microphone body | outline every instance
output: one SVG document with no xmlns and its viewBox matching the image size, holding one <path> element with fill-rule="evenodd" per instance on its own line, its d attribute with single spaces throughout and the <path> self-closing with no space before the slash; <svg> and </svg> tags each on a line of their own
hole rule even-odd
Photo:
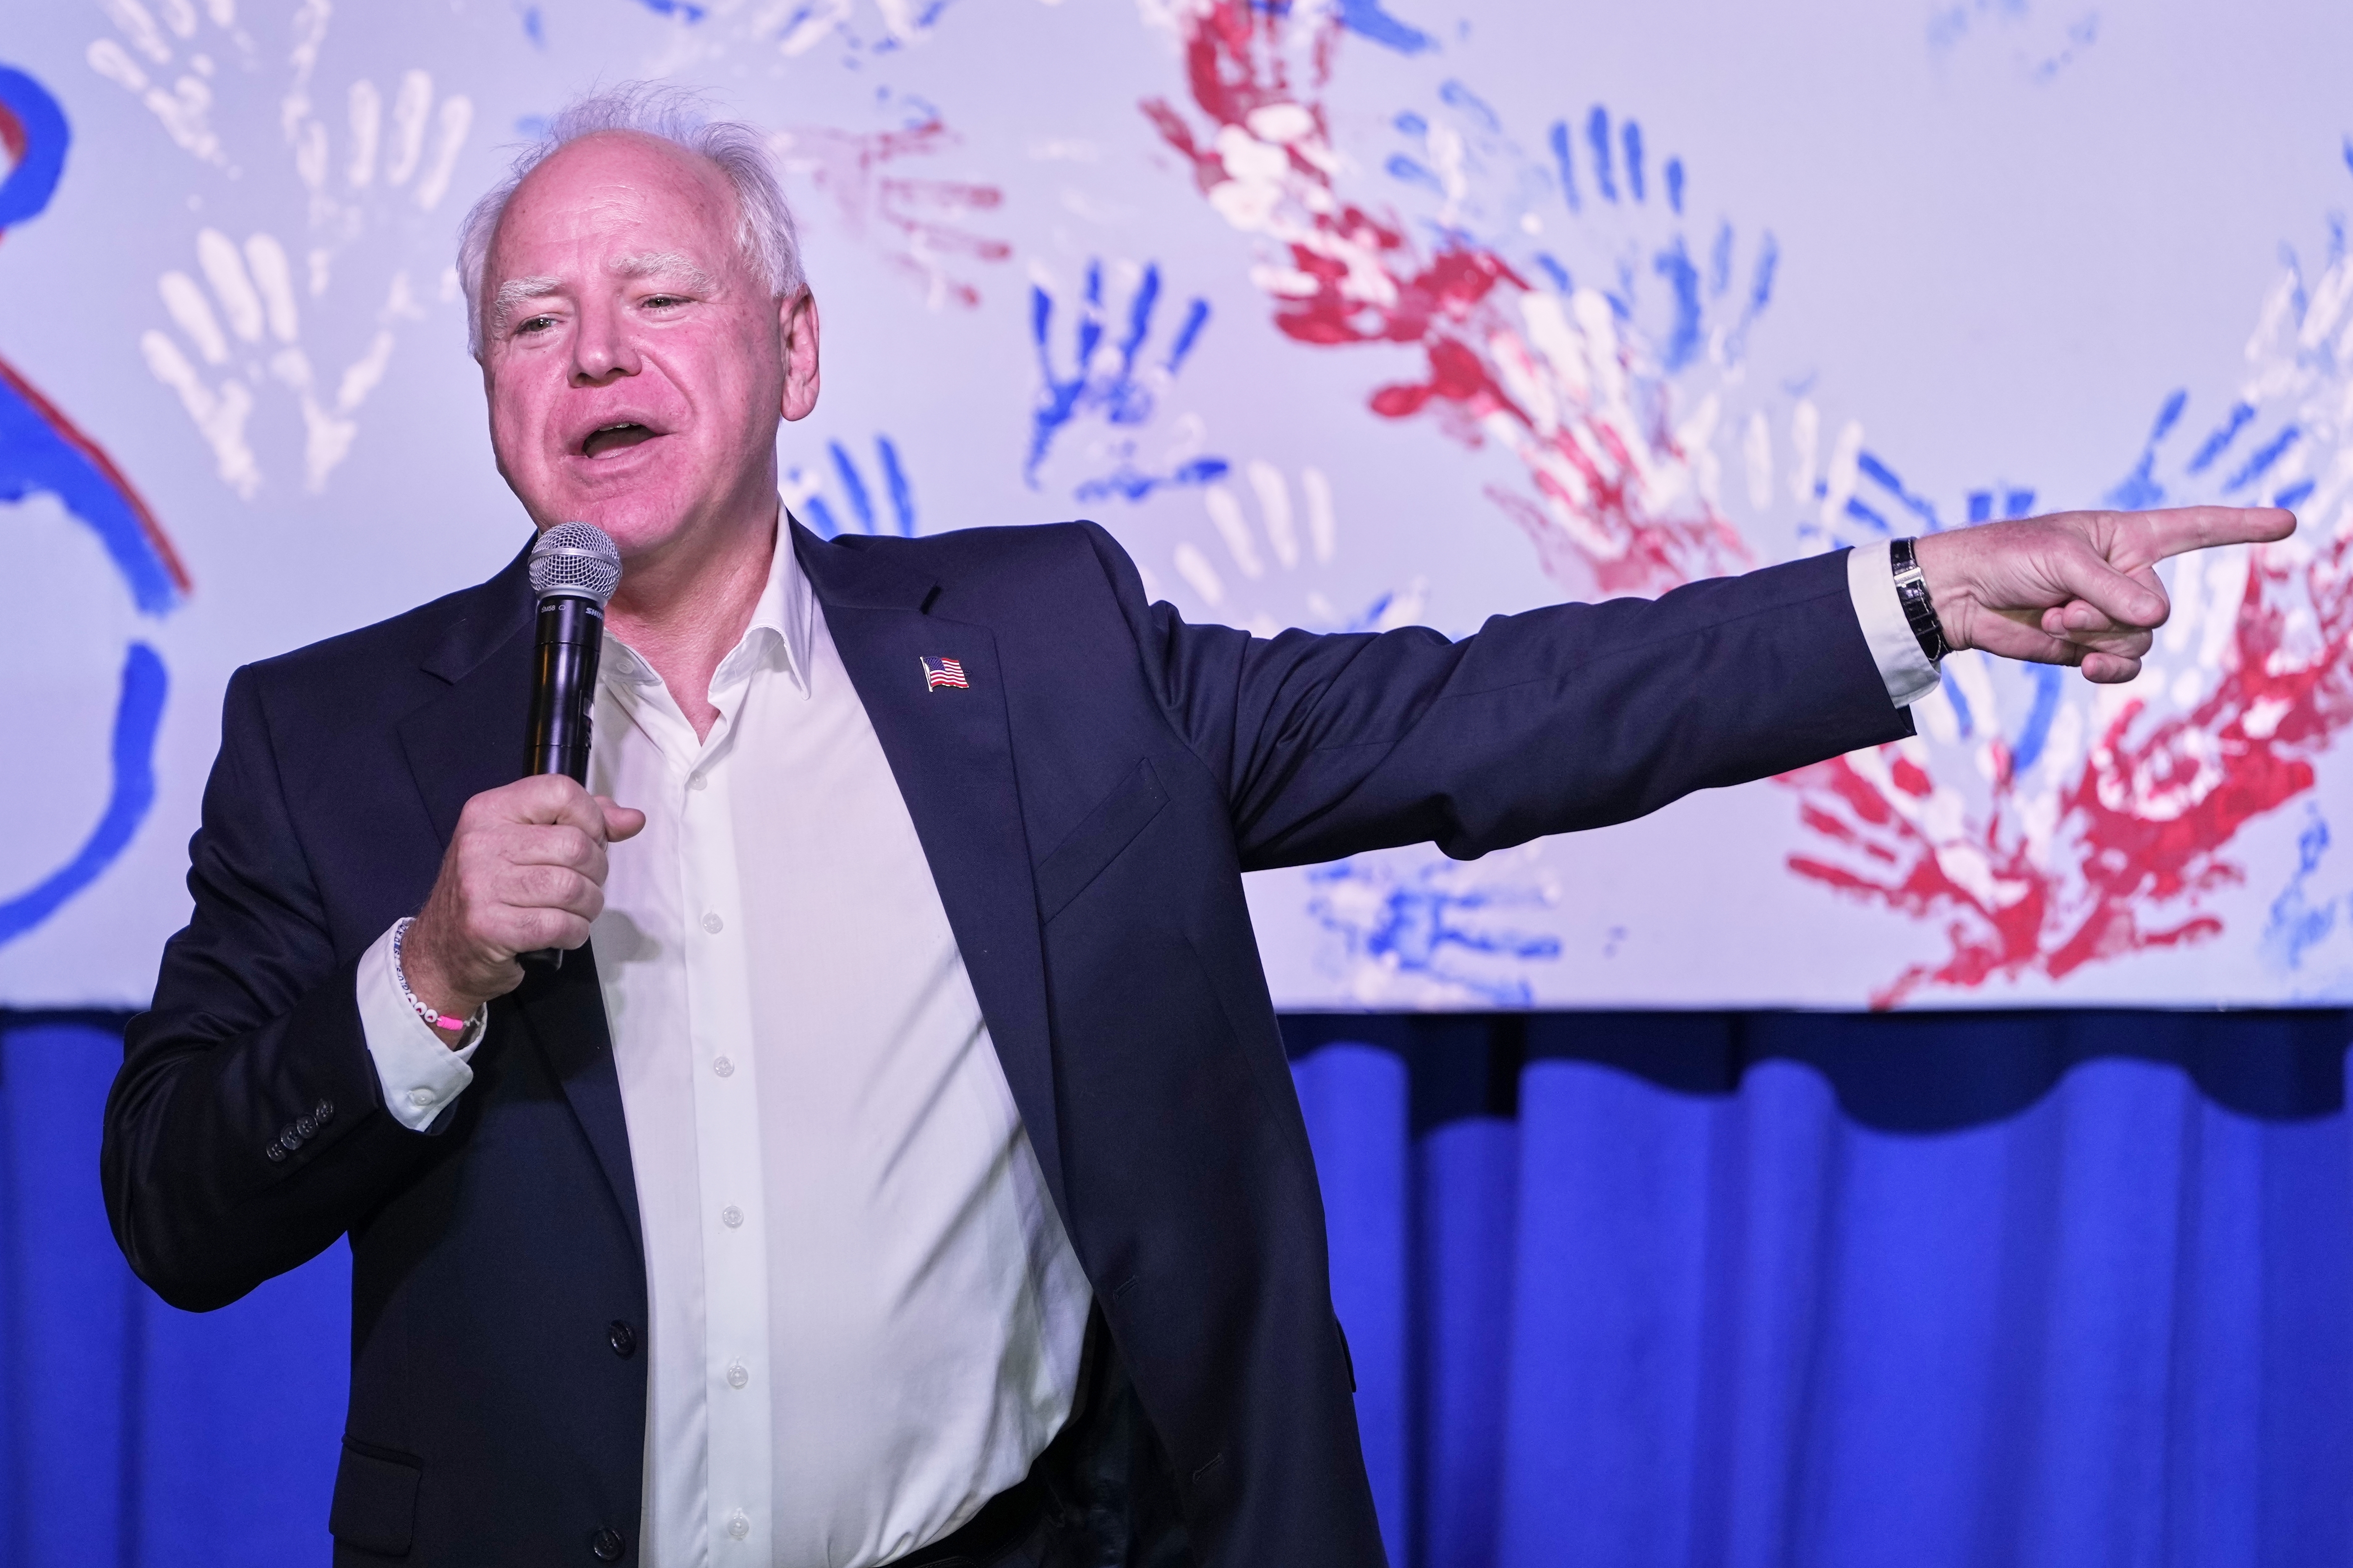
<svg viewBox="0 0 2353 1568">
<path fill-rule="evenodd" d="M 538 599 L 533 685 L 523 770 L 525 775 L 563 774 L 586 786 L 592 738 L 592 713 L 604 625 L 604 606 L 618 585 L 621 569 L 617 548 L 607 533 L 588 523 L 566 522 L 546 531 L 533 547 L 530 566 L 531 582 Z M 563 951 L 550 948 L 518 954 L 523 963 L 551 969 L 561 967 Z"/>
<path fill-rule="evenodd" d="M 603 606 L 590 599 L 559 592 L 543 597 L 539 602 L 532 710 L 524 771 L 529 775 L 562 773 L 586 785 L 592 734 L 592 711 L 604 622 Z"/>
</svg>

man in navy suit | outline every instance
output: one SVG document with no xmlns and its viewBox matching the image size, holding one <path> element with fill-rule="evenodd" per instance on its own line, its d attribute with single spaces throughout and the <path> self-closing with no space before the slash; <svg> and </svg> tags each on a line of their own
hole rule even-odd
<svg viewBox="0 0 2353 1568">
<path fill-rule="evenodd" d="M 538 527 L 586 519 L 618 542 L 627 573 L 608 612 L 593 785 L 517 774 L 531 677 L 533 608 L 522 565 L 388 622 L 237 672 L 192 859 L 193 921 L 172 942 L 109 1105 L 103 1171 L 114 1231 L 138 1274 L 178 1306 L 217 1307 L 348 1235 L 355 1265 L 352 1403 L 331 1521 L 338 1563 L 1366 1564 L 1381 1562 L 1312 1163 L 1246 912 L 1240 873 L 1423 840 L 1466 858 L 1899 737 L 1945 647 L 2080 665 L 2093 680 L 2130 679 L 2168 608 L 2152 564 L 2179 549 L 2289 532 L 2284 511 L 2072 514 L 1921 539 L 1915 554 L 1826 555 L 1665 595 L 1499 617 L 1460 643 L 1426 632 L 1258 639 L 1148 604 L 1127 557 L 1093 524 L 821 542 L 780 511 L 775 429 L 817 403 L 819 324 L 757 136 L 628 90 L 578 104 L 469 219 L 461 256 L 500 468 Z M 527 972 L 516 955 L 553 945 L 572 961 Z"/>
</svg>

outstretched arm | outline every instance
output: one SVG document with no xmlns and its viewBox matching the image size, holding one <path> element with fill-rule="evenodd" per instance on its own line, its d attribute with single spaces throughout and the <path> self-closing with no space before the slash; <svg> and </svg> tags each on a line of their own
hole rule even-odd
<svg viewBox="0 0 2353 1568">
<path fill-rule="evenodd" d="M 1947 640 L 1956 649 L 1977 647 L 2010 658 L 2077 666 L 2090 681 L 2112 683 L 2132 680 L 2171 606 L 2154 565 L 2166 557 L 2209 546 L 2284 540 L 2296 528 L 2295 515 L 2282 509 L 2200 506 L 2149 512 L 2081 511 L 1986 524 L 1924 537 L 1915 542 L 1916 557 Z"/>
</svg>

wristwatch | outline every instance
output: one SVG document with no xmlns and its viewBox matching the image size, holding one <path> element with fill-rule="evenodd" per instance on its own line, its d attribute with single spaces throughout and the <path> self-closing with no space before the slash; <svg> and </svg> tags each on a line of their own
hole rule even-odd
<svg viewBox="0 0 2353 1568">
<path fill-rule="evenodd" d="M 1947 639 L 1916 559 L 1914 538 L 1895 538 L 1891 543 L 1891 562 L 1897 595 L 1908 623 L 1931 665 L 1936 667 L 1953 649 Z"/>
</svg>

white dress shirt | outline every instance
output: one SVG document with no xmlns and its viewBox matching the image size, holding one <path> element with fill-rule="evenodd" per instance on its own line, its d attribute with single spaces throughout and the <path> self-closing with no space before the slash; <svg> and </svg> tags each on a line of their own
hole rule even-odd
<svg viewBox="0 0 2353 1568">
<path fill-rule="evenodd" d="M 625 1108 L 647 1256 L 649 1400 L 642 1559 L 649 1568 L 869 1568 L 945 1536 L 1021 1477 L 1069 1415 L 1090 1298 L 1018 1114 L 902 795 L 787 542 L 781 540 L 749 629 L 716 671 L 710 696 L 721 717 L 702 741 L 658 676 L 623 643 L 606 637 L 596 710 L 591 789 L 648 812 L 646 829 L 611 850 L 606 909 L 591 931 Z M 392 1115 L 420 1131 L 438 1128 L 469 1083 L 479 1037 L 454 1050 L 401 996 L 387 931 L 359 967 L 359 1012 Z M 1849 592 L 1893 703 L 1908 705 L 1938 679 L 1905 618 L 1883 544 L 1850 552 Z"/>
<path fill-rule="evenodd" d="M 1092 1293 L 1053 1210 L 902 795 L 787 543 L 782 546 L 745 636 L 718 668 L 710 698 L 722 717 L 702 741 L 656 674 L 609 635 L 601 659 L 591 788 L 649 813 L 643 833 L 612 847 L 605 911 L 591 930 L 628 1131 L 648 1262 L 649 1394 L 643 1559 L 651 1568 L 769 1563 L 780 1568 L 863 1568 L 906 1554 L 950 1532 L 1025 1473 L 1070 1413 Z M 387 955 L 362 965 L 364 1019 L 393 1112 L 413 1127 L 443 1114 L 472 1073 L 399 998 Z"/>
</svg>

